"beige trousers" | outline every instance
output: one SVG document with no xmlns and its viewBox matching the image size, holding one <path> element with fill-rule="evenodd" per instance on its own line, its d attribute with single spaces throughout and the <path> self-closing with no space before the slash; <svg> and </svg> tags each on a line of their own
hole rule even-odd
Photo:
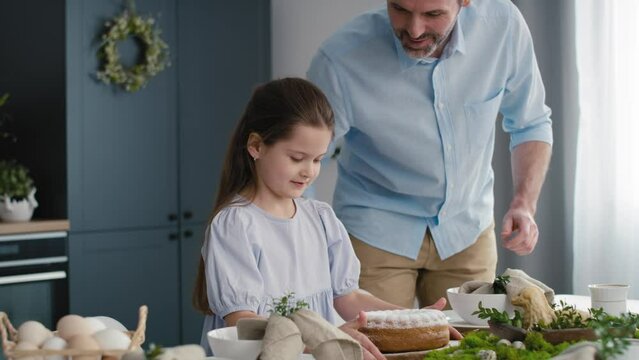
<svg viewBox="0 0 639 360">
<path fill-rule="evenodd" d="M 351 239 L 355 252 L 361 263 L 361 270 L 359 284 L 361 288 L 384 300 L 397 305 L 413 309 L 416 297 L 420 307 L 430 305 L 441 297 L 445 297 L 447 288 L 459 286 L 465 282 L 471 280 L 494 281 L 497 261 L 496 239 L 493 224 L 481 233 L 475 243 L 468 248 L 444 260 L 440 259 L 429 230 L 426 233 L 418 257 L 414 260 L 376 248 L 361 241 L 351 235 Z"/>
</svg>

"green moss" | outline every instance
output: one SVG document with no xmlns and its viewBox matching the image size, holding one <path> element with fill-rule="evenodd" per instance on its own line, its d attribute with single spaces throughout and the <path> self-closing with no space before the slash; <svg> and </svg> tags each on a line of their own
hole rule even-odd
<svg viewBox="0 0 639 360">
<path fill-rule="evenodd" d="M 570 344 L 564 343 L 554 346 L 545 341 L 539 332 L 529 332 L 525 341 L 526 349 L 517 349 L 511 346 L 497 345 L 499 338 L 486 331 L 476 331 L 467 334 L 458 346 L 448 348 L 429 352 L 424 359 L 443 359 L 458 360 L 477 359 L 477 353 L 481 350 L 492 350 L 496 352 L 498 360 L 542 360 L 549 359 L 565 350 Z"/>
</svg>

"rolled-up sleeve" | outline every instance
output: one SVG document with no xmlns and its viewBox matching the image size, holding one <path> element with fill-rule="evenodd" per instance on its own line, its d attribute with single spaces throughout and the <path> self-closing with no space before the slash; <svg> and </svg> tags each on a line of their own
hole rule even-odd
<svg viewBox="0 0 639 360">
<path fill-rule="evenodd" d="M 246 228 L 241 219 L 234 212 L 234 208 L 227 208 L 217 215 L 206 232 L 206 240 L 202 250 L 202 254 L 205 264 L 205 268 L 208 298 L 211 309 L 216 315 L 223 317 L 233 312 L 240 311 L 252 311 L 257 312 L 260 302 L 260 298 L 263 291 L 263 279 L 258 269 L 257 258 L 247 236 Z"/>
<path fill-rule="evenodd" d="M 318 210 L 326 232 L 329 258 L 331 278 L 331 284 L 333 292 L 333 297 L 338 297 L 349 293 L 358 288 L 358 283 L 360 271 L 360 263 L 355 254 L 353 249 L 347 232 L 343 224 L 338 219 L 330 206 L 326 203 L 318 202 Z"/>
<path fill-rule="evenodd" d="M 500 111 L 503 116 L 502 128 L 510 134 L 510 150 L 522 143 L 532 141 L 541 141 L 552 145 L 553 141 L 552 122 L 550 117 L 551 111 L 549 107 L 545 105 L 545 90 L 534 52 L 532 37 L 521 14 L 516 8 L 512 6 L 514 14 L 510 19 L 510 28 L 509 35 L 513 50 L 510 54 L 509 65 L 510 70 L 505 93 Z"/>
</svg>

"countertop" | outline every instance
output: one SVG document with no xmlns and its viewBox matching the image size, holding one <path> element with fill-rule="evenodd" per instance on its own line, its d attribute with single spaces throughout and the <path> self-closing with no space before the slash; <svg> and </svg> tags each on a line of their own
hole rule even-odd
<svg viewBox="0 0 639 360">
<path fill-rule="evenodd" d="M 19 234 L 60 231 L 68 231 L 70 227 L 69 219 L 35 219 L 27 222 L 0 222 L 0 235 Z"/>
</svg>

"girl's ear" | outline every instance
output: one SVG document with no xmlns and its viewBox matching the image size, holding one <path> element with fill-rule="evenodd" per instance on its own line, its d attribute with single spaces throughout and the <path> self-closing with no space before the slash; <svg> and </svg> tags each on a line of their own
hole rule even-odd
<svg viewBox="0 0 639 360">
<path fill-rule="evenodd" d="M 252 132 L 249 136 L 247 142 L 247 149 L 249 153 L 249 155 L 254 159 L 252 160 L 256 160 L 259 158 L 262 147 L 263 146 L 261 137 L 258 133 Z"/>
</svg>

